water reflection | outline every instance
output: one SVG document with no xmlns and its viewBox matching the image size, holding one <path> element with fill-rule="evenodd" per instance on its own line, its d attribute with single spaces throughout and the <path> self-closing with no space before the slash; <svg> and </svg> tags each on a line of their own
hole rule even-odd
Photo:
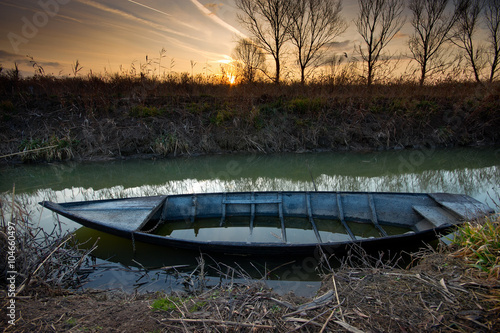
<svg viewBox="0 0 500 333">
<path fill-rule="evenodd" d="M 0 173 L 0 190 L 7 198 L 14 182 L 16 189 L 16 200 L 22 202 L 29 211 L 33 221 L 43 227 L 52 229 L 55 221 L 60 220 L 66 230 L 77 230 L 80 226 L 72 221 L 59 217 L 37 205 L 38 201 L 47 200 L 58 202 L 155 195 L 236 191 L 304 190 L 345 191 L 441 192 L 464 193 L 499 210 L 493 199 L 498 200 L 500 177 L 499 156 L 494 149 L 456 149 L 452 150 L 412 151 L 368 153 L 336 153 L 212 156 L 152 161 L 117 161 L 101 163 L 77 163 L 15 166 L 3 167 Z M 149 289 L 153 283 L 162 289 L 168 283 L 176 284 L 172 270 L 180 274 L 197 266 L 196 254 L 141 246 L 135 254 L 130 241 L 110 237 L 85 228 L 76 233 L 83 242 L 85 237 L 99 239 L 99 246 L 95 253 L 103 267 L 110 263 L 115 263 L 112 270 L 98 269 L 93 273 L 94 282 L 90 286 L 110 286 L 114 283 L 129 287 L 135 285 L 137 279 L 145 280 L 135 267 L 155 268 L 155 277 L 149 273 Z M 310 259 L 286 258 L 277 263 L 260 262 L 261 267 L 244 267 L 258 276 L 274 265 L 279 266 L 288 261 L 293 263 L 275 272 L 275 278 L 282 280 L 312 280 L 317 274 Z M 238 260 L 237 265 L 243 266 L 247 264 L 244 260 Z M 234 257 L 227 265 L 235 265 Z M 175 267 L 166 271 L 160 267 Z"/>
<path fill-rule="evenodd" d="M 2 168 L 0 174 L 0 192 L 10 191 L 14 181 L 18 192 L 32 192 L 42 188 L 49 188 L 53 190 L 60 190 L 73 187 L 92 188 L 96 190 L 121 186 L 131 188 L 146 185 L 163 185 L 170 182 L 189 180 L 220 180 L 224 182 L 263 178 L 268 181 L 285 179 L 294 183 L 311 182 L 311 173 L 315 178 L 322 175 L 342 177 L 351 181 L 355 178 L 398 178 L 403 180 L 409 175 L 426 178 L 426 173 L 432 175 L 437 171 L 442 172 L 470 169 L 477 170 L 498 166 L 500 162 L 499 156 L 494 149 L 455 149 L 453 150 L 437 150 L 432 152 L 412 151 L 364 153 L 326 153 L 304 154 L 207 156 L 190 158 L 167 159 L 154 161 L 145 160 L 118 161 L 94 163 L 75 163 L 11 166 Z M 392 188 L 397 191 L 396 184 Z"/>
</svg>

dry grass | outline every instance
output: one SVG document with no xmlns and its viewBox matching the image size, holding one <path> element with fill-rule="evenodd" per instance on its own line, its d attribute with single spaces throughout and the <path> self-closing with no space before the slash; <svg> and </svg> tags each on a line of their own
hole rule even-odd
<svg viewBox="0 0 500 333">
<path fill-rule="evenodd" d="M 489 145 L 498 143 L 500 85 L 496 82 L 486 86 L 467 82 L 445 82 L 423 87 L 407 82 L 368 87 L 354 83 L 343 84 L 313 83 L 304 86 L 292 83 L 278 86 L 267 83 L 243 84 L 233 86 L 216 81 L 173 78 L 160 79 L 117 75 L 106 77 L 57 78 L 42 76 L 15 79 L 0 75 L 0 161 L 39 161 L 72 159 L 117 158 L 132 156 L 158 157 L 229 152 L 271 152 L 326 150 L 374 150 L 431 146 Z"/>
<path fill-rule="evenodd" d="M 0 247 L 2 255 L 0 262 L 0 283 L 3 287 L 7 281 L 8 271 L 16 271 L 15 290 L 16 296 L 29 294 L 31 290 L 39 290 L 44 289 L 49 293 L 69 287 L 75 287 L 80 285 L 82 276 L 79 275 L 79 269 L 87 256 L 92 250 L 80 251 L 74 243 L 73 236 L 70 232 L 63 232 L 60 225 L 54 225 L 53 229 L 48 232 L 33 222 L 33 217 L 17 202 L 13 193 L 12 199 L 8 199 L 4 196 L 0 197 Z M 6 293 L 6 288 L 2 288 L 2 293 Z"/>
<path fill-rule="evenodd" d="M 454 240 L 459 249 L 455 253 L 456 256 L 462 257 L 473 267 L 477 268 L 487 279 L 500 280 L 500 214 L 493 216 L 487 217 L 482 221 L 475 221 L 460 227 Z"/>
</svg>

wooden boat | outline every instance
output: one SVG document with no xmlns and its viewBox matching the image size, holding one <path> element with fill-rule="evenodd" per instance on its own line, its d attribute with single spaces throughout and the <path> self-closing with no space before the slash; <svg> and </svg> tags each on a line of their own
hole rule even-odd
<svg viewBox="0 0 500 333">
<path fill-rule="evenodd" d="M 319 246 L 328 253 L 343 251 L 354 243 L 368 250 L 381 250 L 402 249 L 412 246 L 420 246 L 445 234 L 461 223 L 493 213 L 492 209 L 467 195 L 440 193 L 424 194 L 420 193 L 330 192 L 243 192 L 172 195 L 61 203 L 41 202 L 44 207 L 88 227 L 136 241 L 199 251 L 206 253 L 215 252 L 229 254 L 263 254 L 268 255 L 291 254 L 312 254 Z"/>
</svg>

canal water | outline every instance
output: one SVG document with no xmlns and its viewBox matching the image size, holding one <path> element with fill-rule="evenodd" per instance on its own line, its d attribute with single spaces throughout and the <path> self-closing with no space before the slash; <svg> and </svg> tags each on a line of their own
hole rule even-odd
<svg viewBox="0 0 500 333">
<path fill-rule="evenodd" d="M 74 232 L 83 247 L 98 246 L 84 266 L 88 276 L 85 287 L 122 289 L 126 291 L 184 290 L 195 287 L 202 272 L 207 284 L 246 282 L 262 279 L 277 292 L 293 291 L 300 295 L 312 295 L 319 286 L 321 268 L 328 269 L 317 257 L 299 258 L 290 257 L 249 259 L 245 257 L 229 256 L 218 257 L 137 243 L 91 230 L 41 208 L 37 203 L 43 200 L 60 202 L 168 194 L 244 191 L 266 191 L 270 190 L 432 192 L 464 193 L 498 210 L 500 191 L 500 149 L 490 148 L 430 149 L 362 153 L 358 152 L 338 152 L 262 155 L 258 154 L 202 156 L 155 160 L 126 160 L 99 162 L 4 166 L 0 167 L 0 192 L 9 200 L 15 184 L 16 200 L 26 206 L 33 221 L 49 231 L 60 225 L 63 230 Z"/>
</svg>

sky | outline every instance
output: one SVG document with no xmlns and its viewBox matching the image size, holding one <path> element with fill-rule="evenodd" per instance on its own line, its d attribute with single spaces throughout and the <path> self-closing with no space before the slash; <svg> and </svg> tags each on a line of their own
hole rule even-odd
<svg viewBox="0 0 500 333">
<path fill-rule="evenodd" d="M 30 55 L 45 68 L 45 72 L 57 74 L 61 71 L 65 74 L 71 73 L 71 65 L 78 59 L 84 72 L 91 68 L 95 72 L 118 72 L 120 64 L 125 68 L 130 68 L 132 61 L 137 69 L 146 62 L 146 54 L 150 60 L 157 58 L 162 47 L 167 51 L 162 66 L 170 69 L 172 57 L 175 62 L 172 69 L 176 71 L 191 71 L 191 60 L 197 63 L 194 69 L 199 72 L 208 64 L 217 68 L 219 62 L 228 61 L 237 36 L 243 35 L 233 24 L 236 17 L 230 1 L 212 4 L 195 0 L 60 0 L 1 0 L 0 5 L 0 62 L 6 68 L 12 67 L 14 62 L 21 64 L 26 63 L 26 55 Z"/>
<path fill-rule="evenodd" d="M 246 36 L 246 32 L 237 20 L 237 11 L 234 0 L 219 0 L 215 2 L 200 0 L 0 0 L 0 63 L 5 68 L 13 68 L 15 61 L 24 73 L 32 74 L 34 70 L 30 66 L 27 55 L 33 57 L 36 62 L 44 68 L 46 74 L 61 75 L 72 75 L 72 66 L 77 60 L 82 68 L 79 74 L 88 73 L 90 69 L 95 73 L 113 73 L 131 69 L 133 65 L 137 70 L 148 60 L 158 60 L 161 49 L 167 50 L 160 64 L 151 65 L 152 70 L 163 72 L 181 72 L 211 74 L 220 73 L 220 65 L 229 62 L 238 38 Z M 352 54 L 355 45 L 362 42 L 352 22 L 357 10 L 357 1 L 344 1 L 343 14 L 350 27 L 338 40 L 332 52 Z M 392 47 L 397 50 L 405 48 L 408 36 L 404 29 L 394 40 Z"/>
</svg>

